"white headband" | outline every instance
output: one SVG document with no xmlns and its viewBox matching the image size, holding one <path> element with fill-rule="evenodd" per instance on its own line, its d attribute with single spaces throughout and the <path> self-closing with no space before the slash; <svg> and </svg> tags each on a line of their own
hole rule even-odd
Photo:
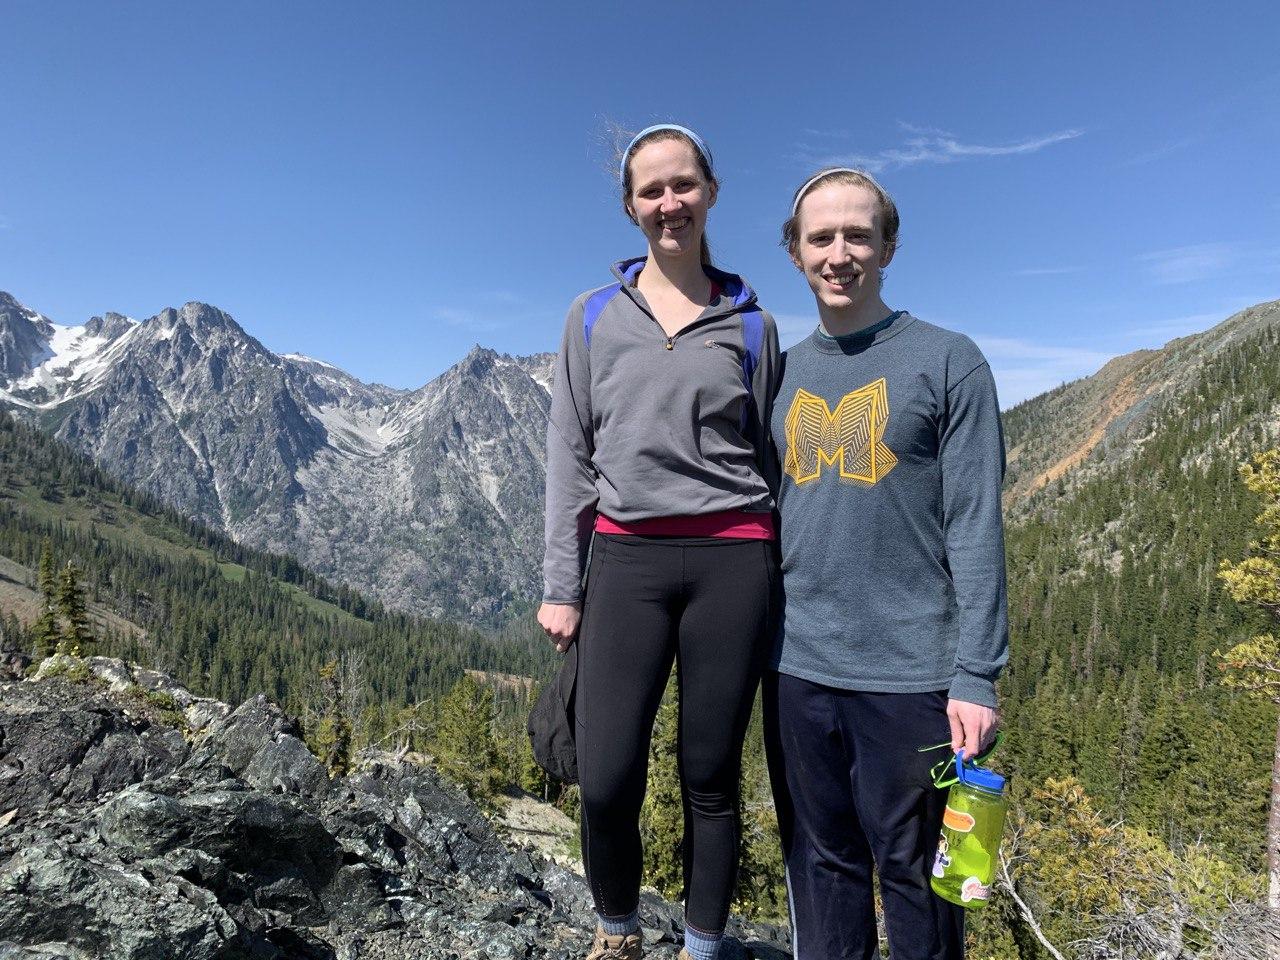
<svg viewBox="0 0 1280 960">
<path fill-rule="evenodd" d="M 848 173 L 855 174 L 866 179 L 883 193 L 883 188 L 869 175 L 864 171 L 852 168 L 844 168 L 837 167 L 825 169 L 821 171 L 806 182 L 796 194 L 791 211 L 791 216 L 795 217 L 798 211 L 799 204 L 811 187 L 821 180 L 831 175 L 839 173 Z"/>
<path fill-rule="evenodd" d="M 623 152 L 620 162 L 619 177 L 621 182 L 626 183 L 626 165 L 632 151 L 640 140 L 649 134 L 662 130 L 671 130 L 682 134 L 690 140 L 705 162 L 708 169 L 714 170 L 714 165 L 709 147 L 701 137 L 691 129 L 677 124 L 663 123 L 650 126 L 642 130 L 634 136 Z"/>
</svg>

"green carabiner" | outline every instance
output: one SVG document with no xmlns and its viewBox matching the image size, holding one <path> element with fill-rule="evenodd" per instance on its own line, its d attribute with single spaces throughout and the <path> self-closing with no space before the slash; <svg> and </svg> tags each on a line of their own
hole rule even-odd
<svg viewBox="0 0 1280 960">
<path fill-rule="evenodd" d="M 955 772 L 955 758 L 953 754 L 942 759 L 931 768 L 930 773 L 931 778 L 938 789 L 945 789 L 958 782 L 959 779 Z M 971 760 L 965 762 L 971 764 L 979 764 L 987 760 L 1000 744 L 1003 734 L 998 731 L 990 745 L 983 751 Z M 951 741 L 945 741 L 939 744 L 920 748 L 917 751 L 923 753 L 946 748 L 950 749 Z"/>
</svg>

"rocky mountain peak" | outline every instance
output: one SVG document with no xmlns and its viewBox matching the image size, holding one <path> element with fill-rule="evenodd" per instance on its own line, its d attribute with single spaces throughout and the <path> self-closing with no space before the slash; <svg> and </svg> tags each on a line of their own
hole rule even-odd
<svg viewBox="0 0 1280 960">
<path fill-rule="evenodd" d="M 177 309 L 169 307 L 144 323 L 144 327 L 153 328 L 153 337 L 162 340 L 170 339 L 180 333 L 184 333 L 197 343 L 201 344 L 215 340 L 250 341 L 257 343 L 233 317 L 216 307 L 201 302 L 191 301 Z"/>
<path fill-rule="evenodd" d="M 114 312 L 109 311 L 102 315 L 92 317 L 85 325 L 85 332 L 92 336 L 113 340 L 136 326 L 136 322 L 125 316 Z"/>
<path fill-rule="evenodd" d="M 464 375 L 474 375 L 481 376 L 489 372 L 504 356 L 495 350 L 476 344 L 452 370 Z"/>
<path fill-rule="evenodd" d="M 9 379 L 25 376 L 51 355 L 48 345 L 54 331 L 50 321 L 38 313 L 26 307 L 6 292 L 0 291 L 0 376 Z"/>
<path fill-rule="evenodd" d="M 80 327 L 52 326 L 49 338 L 31 335 L 34 312 L 9 306 L 21 344 L 11 335 L 6 350 L 17 375 L 0 373 L 0 404 L 55 425 L 55 436 L 86 453 L 117 477 L 243 542 L 293 554 L 335 578 L 360 586 L 390 606 L 438 616 L 498 623 L 510 605 L 535 596 L 541 539 L 544 433 L 549 400 L 550 358 L 514 358 L 479 345 L 447 372 L 414 391 L 366 383 L 325 361 L 270 352 L 225 311 L 195 300 L 136 323 L 117 313 L 105 313 Z"/>
</svg>

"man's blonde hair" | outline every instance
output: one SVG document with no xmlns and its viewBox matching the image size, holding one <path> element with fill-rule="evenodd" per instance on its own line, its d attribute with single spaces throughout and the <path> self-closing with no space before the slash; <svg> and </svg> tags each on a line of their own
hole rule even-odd
<svg viewBox="0 0 1280 960">
<path fill-rule="evenodd" d="M 899 214 L 896 205 L 885 189 L 870 175 L 862 171 L 846 168 L 834 168 L 820 171 L 808 178 L 794 193 L 792 206 L 793 214 L 783 223 L 781 243 L 793 259 L 798 256 L 800 207 L 803 198 L 819 186 L 831 183 L 840 183 L 864 187 L 876 196 L 880 208 L 881 230 L 885 253 L 891 253 L 896 249 L 900 224 Z"/>
</svg>

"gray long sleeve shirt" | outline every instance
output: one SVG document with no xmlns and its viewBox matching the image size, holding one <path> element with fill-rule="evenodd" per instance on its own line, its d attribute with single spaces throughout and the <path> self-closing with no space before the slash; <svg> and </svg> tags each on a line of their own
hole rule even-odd
<svg viewBox="0 0 1280 960">
<path fill-rule="evenodd" d="M 673 337 L 666 336 L 634 283 L 645 261 L 641 258 L 615 265 L 616 284 L 580 295 L 570 307 L 556 368 L 547 438 L 544 601 L 566 604 L 580 600 L 582 574 L 597 511 L 622 524 L 660 517 L 700 515 L 730 510 L 767 513 L 773 509 L 774 462 L 768 438 L 769 419 L 779 365 L 778 337 L 772 318 L 762 310 L 763 336 L 757 364 L 746 382 L 743 312 L 756 308 L 756 294 L 739 277 L 706 267 L 707 274 L 722 290 L 697 319 Z M 596 317 L 589 330 L 584 328 L 584 315 Z"/>
<path fill-rule="evenodd" d="M 875 692 L 921 692 L 946 689 L 952 698 L 995 707 L 994 683 L 1007 658 L 1008 634 L 1000 492 L 1004 469 L 1003 437 L 994 382 L 986 361 L 972 341 L 903 313 L 863 335 L 833 339 L 816 332 L 787 352 L 771 430 L 782 472 L 779 502 L 786 612 L 772 665 L 781 672 L 834 687 Z"/>
</svg>

